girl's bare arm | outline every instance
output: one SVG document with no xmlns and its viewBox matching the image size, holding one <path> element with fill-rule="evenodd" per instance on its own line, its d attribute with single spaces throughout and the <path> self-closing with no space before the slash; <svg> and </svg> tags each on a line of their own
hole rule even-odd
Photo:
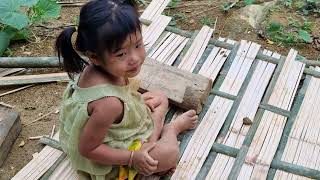
<svg viewBox="0 0 320 180">
<path fill-rule="evenodd" d="M 108 165 L 128 165 L 130 157 L 130 152 L 126 150 L 116 149 L 110 147 L 104 144 L 103 143 L 107 131 L 113 123 L 117 120 L 122 118 L 123 109 L 123 105 L 121 101 L 114 97 L 108 97 L 92 102 L 88 106 L 88 111 L 91 115 L 89 119 L 85 125 L 82 132 L 80 136 L 79 150 L 82 156 L 101 164 Z"/>
<path fill-rule="evenodd" d="M 118 99 L 114 97 L 110 97 L 95 101 L 89 104 L 88 111 L 91 115 L 84 128 L 80 136 L 79 150 L 82 156 L 87 158 L 100 164 L 107 165 L 128 165 L 130 160 L 131 153 L 127 150 L 118 149 L 112 148 L 102 143 L 107 133 L 108 128 L 114 123 L 120 123 L 116 121 L 121 120 L 123 115 L 123 106 L 122 102 Z M 149 151 L 151 151 L 155 146 L 155 144 L 142 148 L 134 153 L 132 160 L 132 165 L 141 173 L 145 175 L 150 175 L 157 169 L 158 161 L 156 161 L 149 155 Z"/>
</svg>

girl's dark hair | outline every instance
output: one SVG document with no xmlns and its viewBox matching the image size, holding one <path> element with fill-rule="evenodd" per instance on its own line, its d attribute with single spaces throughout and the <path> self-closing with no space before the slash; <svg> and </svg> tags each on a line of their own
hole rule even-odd
<svg viewBox="0 0 320 180">
<path fill-rule="evenodd" d="M 75 27 L 66 28 L 58 37 L 56 41 L 56 50 L 58 53 L 59 60 L 61 64 L 61 57 L 63 57 L 63 68 L 69 75 L 72 78 L 74 74 L 80 73 L 88 63 L 83 59 L 79 55 L 74 49 L 82 53 L 89 52 L 95 53 L 98 57 L 102 57 L 104 51 L 113 52 L 117 49 L 119 49 L 129 35 L 138 31 L 141 32 L 141 25 L 138 16 L 137 7 L 134 0 L 93 0 L 84 5 L 81 9 L 77 36 L 74 48 L 71 40 L 72 34 L 76 31 Z"/>
</svg>

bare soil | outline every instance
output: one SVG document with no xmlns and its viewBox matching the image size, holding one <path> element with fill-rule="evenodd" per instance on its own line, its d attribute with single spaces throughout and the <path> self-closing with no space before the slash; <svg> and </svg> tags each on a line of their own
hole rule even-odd
<svg viewBox="0 0 320 180">
<path fill-rule="evenodd" d="M 214 1 L 190 1 L 181 1 L 177 7 L 165 10 L 166 14 L 172 15 L 181 14 L 186 18 L 177 21 L 177 27 L 188 31 L 198 30 L 202 27 L 201 20 L 205 17 L 215 20 L 218 19 L 214 37 L 224 37 L 236 40 L 247 39 L 259 43 L 265 48 L 278 52 L 284 55 L 289 51 L 291 47 L 273 45 L 269 44 L 263 39 L 259 38 L 256 31 L 249 26 L 244 22 L 237 19 L 231 18 L 234 13 L 237 13 L 237 9 L 231 11 L 227 13 L 223 12 L 221 7 L 225 1 L 220 0 Z M 52 83 L 48 84 L 36 85 L 25 90 L 1 97 L 0 101 L 15 106 L 15 110 L 19 112 L 23 124 L 28 124 L 42 115 L 54 110 L 58 109 L 63 91 L 66 87 L 66 83 Z M 54 124 L 57 130 L 59 125 L 58 118 L 58 114 L 52 114 L 47 117 L 30 125 L 24 126 L 20 134 L 3 166 L 0 169 L 0 180 L 4 180 L 12 178 L 15 174 L 31 160 L 33 154 L 40 151 L 44 147 L 35 140 L 27 140 L 30 136 L 49 135 Z M 60 19 L 50 21 L 45 25 L 49 28 L 39 27 L 33 27 L 34 36 L 27 42 L 20 42 L 12 44 L 10 48 L 12 51 L 12 56 L 54 56 L 54 44 L 56 36 L 61 32 L 62 28 L 50 28 L 50 27 L 66 26 L 75 23 L 75 19 L 79 14 L 80 7 L 63 7 Z M 299 51 L 299 53 L 309 59 L 319 59 L 320 52 L 316 50 L 309 44 L 303 44 L 292 47 Z M 268 18 L 269 19 L 275 20 L 287 23 L 287 17 L 295 14 L 286 10 L 274 10 Z M 319 37 L 320 33 L 318 28 L 320 24 L 319 18 L 313 17 L 308 19 L 314 23 L 313 35 Z M 27 73 L 29 74 L 55 72 L 59 72 L 59 69 L 29 69 Z M 8 88 L 0 88 L 0 93 L 4 92 L 18 87 L 10 87 Z M 26 144 L 22 147 L 18 147 L 22 140 Z"/>
</svg>

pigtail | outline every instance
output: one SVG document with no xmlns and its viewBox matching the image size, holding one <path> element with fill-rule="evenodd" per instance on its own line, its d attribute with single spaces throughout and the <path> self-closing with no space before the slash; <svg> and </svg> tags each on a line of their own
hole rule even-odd
<svg viewBox="0 0 320 180">
<path fill-rule="evenodd" d="M 63 68 L 68 74 L 71 79 L 73 79 L 74 74 L 77 74 L 81 72 L 84 68 L 86 64 L 87 64 L 85 60 L 83 60 L 75 50 L 72 44 L 72 34 L 76 31 L 76 27 L 69 27 L 62 31 L 58 37 L 56 41 L 55 47 L 58 54 L 58 56 L 60 64 Z M 62 61 L 61 56 L 63 59 L 63 63 L 60 61 Z"/>
</svg>

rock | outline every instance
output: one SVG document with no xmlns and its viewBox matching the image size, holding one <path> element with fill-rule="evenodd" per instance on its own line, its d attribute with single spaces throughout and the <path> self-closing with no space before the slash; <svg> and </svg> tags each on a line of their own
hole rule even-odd
<svg viewBox="0 0 320 180">
<path fill-rule="evenodd" d="M 252 125 L 252 123 L 253 123 L 251 119 L 247 117 L 246 116 L 243 120 L 243 124 L 246 125 Z"/>
<path fill-rule="evenodd" d="M 25 141 L 22 140 L 19 145 L 19 147 L 23 147 L 25 145 Z"/>
<path fill-rule="evenodd" d="M 275 1 L 267 2 L 266 2 L 260 5 L 255 4 L 249 5 L 246 6 L 240 9 L 240 11 L 239 15 L 240 19 L 244 20 L 250 24 L 254 29 L 258 28 L 260 23 L 265 19 L 268 12 L 270 8 L 274 6 L 276 4 L 277 0 L 273 0 Z"/>
</svg>

